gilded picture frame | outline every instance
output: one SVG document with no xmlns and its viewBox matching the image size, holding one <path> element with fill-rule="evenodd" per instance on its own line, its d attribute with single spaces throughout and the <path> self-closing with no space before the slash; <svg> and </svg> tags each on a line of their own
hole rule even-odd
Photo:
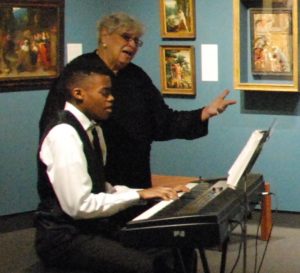
<svg viewBox="0 0 300 273">
<path fill-rule="evenodd" d="M 161 28 L 161 37 L 169 39 L 193 39 L 196 37 L 195 28 L 195 0 L 160 0 L 160 6 Z"/>
<path fill-rule="evenodd" d="M 27 90 L 48 89 L 55 78 L 57 78 L 64 64 L 64 0 L 50 0 L 46 1 L 28 0 L 1 0 L 0 5 L 0 37 L 3 37 L 0 41 L 0 78 L 1 92 Z"/>
<path fill-rule="evenodd" d="M 196 96 L 195 85 L 195 50 L 193 46 L 177 46 L 165 45 L 160 47 L 161 73 L 162 94 L 172 96 Z"/>
</svg>

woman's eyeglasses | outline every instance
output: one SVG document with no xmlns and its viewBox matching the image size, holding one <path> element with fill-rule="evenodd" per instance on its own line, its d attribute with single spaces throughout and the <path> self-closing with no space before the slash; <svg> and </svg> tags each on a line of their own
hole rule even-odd
<svg viewBox="0 0 300 273">
<path fill-rule="evenodd" d="M 128 42 L 133 41 L 135 42 L 136 46 L 141 47 L 143 45 L 143 41 L 141 40 L 137 37 L 133 37 L 129 34 L 127 33 L 121 33 L 123 34 L 119 34 L 124 40 Z"/>
</svg>

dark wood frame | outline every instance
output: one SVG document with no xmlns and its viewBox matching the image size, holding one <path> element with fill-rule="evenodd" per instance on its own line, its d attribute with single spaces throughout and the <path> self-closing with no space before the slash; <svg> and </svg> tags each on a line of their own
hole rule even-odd
<svg viewBox="0 0 300 273">
<path fill-rule="evenodd" d="M 49 0 L 45 1 L 31 0 L 1 0 L 0 5 L 0 37 L 3 37 L 0 41 L 0 92 L 28 90 L 48 89 L 53 81 L 60 73 L 64 64 L 64 9 L 65 5 L 64 0 Z"/>
</svg>

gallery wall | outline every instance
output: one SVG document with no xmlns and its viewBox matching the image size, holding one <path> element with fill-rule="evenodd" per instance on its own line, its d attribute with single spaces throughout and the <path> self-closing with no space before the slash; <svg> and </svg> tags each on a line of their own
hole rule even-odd
<svg viewBox="0 0 300 273">
<path fill-rule="evenodd" d="M 300 211 L 300 202 L 298 196 L 300 191 L 298 162 L 300 158 L 300 150 L 298 142 L 300 138 L 299 93 L 263 92 L 241 91 L 233 89 L 233 38 L 232 1 L 216 0 L 196 0 L 196 40 L 163 40 L 160 36 L 160 24 L 159 1 L 137 0 L 65 0 L 65 45 L 69 43 L 82 43 L 84 53 L 92 50 L 97 46 L 96 21 L 106 13 L 120 10 L 130 13 L 144 22 L 147 30 L 143 38 L 145 44 L 139 51 L 134 61 L 149 74 L 156 86 L 160 89 L 160 70 L 159 49 L 160 45 L 190 45 L 195 47 L 196 83 L 196 96 L 192 98 L 167 97 L 166 102 L 175 109 L 182 110 L 194 109 L 207 104 L 223 90 L 227 88 L 231 90 L 230 98 L 237 100 L 237 105 L 230 107 L 225 113 L 212 119 L 209 125 L 209 136 L 192 141 L 180 140 L 153 143 L 151 161 L 153 173 L 176 175 L 209 177 L 224 176 L 246 142 L 253 130 L 267 128 L 276 117 L 277 125 L 270 139 L 265 145 L 260 157 L 254 167 L 253 171 L 262 173 L 266 181 L 270 182 L 273 194 L 273 207 L 280 210 Z M 0 93 L 0 143 L 0 215 L 4 215 L 35 210 L 38 201 L 36 190 L 36 151 L 38 143 L 38 122 L 48 90 L 32 90 L 30 91 L 8 92 Z M 218 45 L 218 81 L 202 81 L 201 45 Z"/>
<path fill-rule="evenodd" d="M 38 123 L 43 107 L 48 90 L 30 90 L 28 91 L 4 92 L 0 93 L 0 179 L 0 215 L 4 215 L 35 210 L 38 202 L 38 198 L 36 188 L 37 173 L 36 168 L 36 154 L 38 143 Z M 96 23 L 101 16 L 109 11 L 108 7 L 97 0 L 65 0 L 65 46 L 69 43 L 81 43 L 83 48 L 83 52 L 88 52 L 95 49 L 97 44 Z"/>
</svg>

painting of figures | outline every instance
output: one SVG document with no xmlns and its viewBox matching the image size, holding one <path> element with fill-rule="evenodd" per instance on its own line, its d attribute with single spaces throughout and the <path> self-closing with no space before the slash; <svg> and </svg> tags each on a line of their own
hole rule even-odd
<svg viewBox="0 0 300 273">
<path fill-rule="evenodd" d="M 194 62 L 194 48 L 191 46 L 161 46 L 161 68 L 162 90 L 162 94 L 185 95 L 195 95 Z"/>
<path fill-rule="evenodd" d="M 252 60 L 252 73 L 255 75 L 292 75 L 293 70 L 293 66 L 292 62 L 293 58 L 292 41 L 292 16 L 290 10 L 280 10 L 274 9 L 270 10 L 264 9 L 251 9 L 251 30 L 252 48 L 251 52 Z"/>
<path fill-rule="evenodd" d="M 194 1 L 190 0 L 161 0 L 160 4 L 161 18 L 161 36 L 164 38 L 175 38 L 179 39 L 186 38 L 195 38 L 195 18 L 194 5 Z"/>
<path fill-rule="evenodd" d="M 12 87 L 21 85 L 25 86 L 26 82 L 33 88 L 35 84 L 34 80 L 38 80 L 41 84 L 44 79 L 44 84 L 50 79 L 57 78 L 61 66 L 63 53 L 61 54 L 63 31 L 61 28 L 61 13 L 56 1 L 47 1 L 47 5 L 43 4 L 39 5 L 37 1 L 32 2 L 30 1 L 9 1 L 6 3 L 2 3 L 7 1 L 1 1 L 0 8 L 0 82 L 8 85 Z"/>
</svg>

